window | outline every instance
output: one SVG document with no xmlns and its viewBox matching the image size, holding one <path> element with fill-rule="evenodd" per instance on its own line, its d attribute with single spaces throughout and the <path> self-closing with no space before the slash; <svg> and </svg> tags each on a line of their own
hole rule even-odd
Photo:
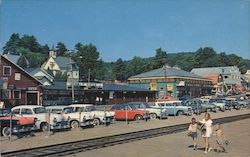
<svg viewBox="0 0 250 157">
<path fill-rule="evenodd" d="M 21 80 L 21 74 L 19 73 L 15 73 L 15 80 Z"/>
<path fill-rule="evenodd" d="M 6 76 L 10 76 L 11 74 L 11 67 L 9 66 L 3 66 L 3 75 Z"/>
<path fill-rule="evenodd" d="M 14 114 L 20 114 L 20 109 L 16 109 L 11 112 Z"/>
<path fill-rule="evenodd" d="M 21 99 L 21 91 L 19 90 L 14 90 L 13 93 L 13 98 L 16 99 Z"/>
<path fill-rule="evenodd" d="M 32 113 L 31 109 L 27 109 L 23 108 L 21 111 L 21 114 L 24 115 L 32 115 Z"/>
<path fill-rule="evenodd" d="M 10 90 L 3 90 L 2 93 L 2 99 L 10 99 L 11 97 Z"/>
</svg>

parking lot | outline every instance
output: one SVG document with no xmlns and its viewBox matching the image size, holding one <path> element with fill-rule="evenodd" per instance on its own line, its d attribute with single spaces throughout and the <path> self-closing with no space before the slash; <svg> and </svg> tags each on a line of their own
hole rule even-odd
<svg viewBox="0 0 250 157">
<path fill-rule="evenodd" d="M 191 116 L 182 116 L 176 117 L 172 116 L 167 119 L 159 120 L 158 119 L 154 120 L 135 122 L 131 122 L 127 124 L 123 121 L 119 121 L 109 126 L 99 126 L 94 128 L 84 129 L 77 129 L 69 131 L 61 132 L 57 132 L 51 135 L 45 134 L 40 132 L 36 133 L 36 137 L 26 137 L 18 139 L 14 136 L 12 137 L 12 141 L 10 141 L 6 138 L 1 137 L 1 151 L 4 152 L 17 150 L 30 148 L 48 145 L 61 143 L 80 140 L 88 139 L 105 136 L 119 134 L 129 132 L 136 131 L 165 126 L 180 124 L 190 122 Z M 215 113 L 211 113 L 212 118 L 219 118 L 221 117 L 237 115 L 249 113 L 249 109 L 242 110 L 235 110 Z M 194 115 L 192 117 L 196 117 L 197 120 L 202 119 L 203 114 L 198 116 Z"/>
</svg>

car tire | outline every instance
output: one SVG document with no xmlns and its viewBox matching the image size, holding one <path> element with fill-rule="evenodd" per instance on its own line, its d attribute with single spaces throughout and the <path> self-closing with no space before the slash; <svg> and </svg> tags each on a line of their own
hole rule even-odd
<svg viewBox="0 0 250 157">
<path fill-rule="evenodd" d="M 154 113 L 150 113 L 149 117 L 150 117 L 151 120 L 153 120 L 157 118 L 157 115 Z"/>
<path fill-rule="evenodd" d="M 3 127 L 2 131 L 2 135 L 5 137 L 9 137 L 11 132 L 10 131 L 10 127 Z"/>
<path fill-rule="evenodd" d="M 100 119 L 96 118 L 95 118 L 93 122 L 94 126 L 99 126 L 101 123 Z"/>
<path fill-rule="evenodd" d="M 177 114 L 177 116 L 184 115 L 184 111 L 178 111 Z"/>
<path fill-rule="evenodd" d="M 79 128 L 79 122 L 75 120 L 74 120 L 70 122 L 70 126 L 72 129 L 76 129 Z"/>
<path fill-rule="evenodd" d="M 139 114 L 135 115 L 134 120 L 136 121 L 144 119 L 143 118 L 143 116 Z"/>
</svg>

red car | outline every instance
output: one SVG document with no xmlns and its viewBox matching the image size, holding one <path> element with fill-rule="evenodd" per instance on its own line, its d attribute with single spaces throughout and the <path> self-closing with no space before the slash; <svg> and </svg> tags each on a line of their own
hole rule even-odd
<svg viewBox="0 0 250 157">
<path fill-rule="evenodd" d="M 29 132 L 36 129 L 35 126 L 36 119 L 33 117 L 18 117 L 14 115 L 11 116 L 11 113 L 9 109 L 0 109 L 0 121 L 5 123 L 7 125 L 1 126 L 1 131 L 0 129 L 1 135 L 8 136 L 10 133 L 10 121 L 12 118 L 12 132 L 15 133 Z"/>
<path fill-rule="evenodd" d="M 146 111 L 142 110 L 139 110 L 128 104 L 117 104 L 113 106 L 111 106 L 113 107 L 109 110 L 115 112 L 115 119 L 120 120 L 141 120 L 147 118 L 148 120 L 149 116 L 149 112 L 145 110 Z"/>
</svg>

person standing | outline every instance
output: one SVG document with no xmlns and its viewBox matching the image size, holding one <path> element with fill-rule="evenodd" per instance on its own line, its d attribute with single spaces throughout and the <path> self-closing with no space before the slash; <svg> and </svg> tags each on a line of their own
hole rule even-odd
<svg viewBox="0 0 250 157">
<path fill-rule="evenodd" d="M 205 151 L 204 153 L 206 154 L 212 150 L 212 149 L 209 144 L 209 138 L 211 137 L 212 133 L 212 123 L 213 123 L 211 119 L 211 117 L 209 113 L 205 113 L 204 119 L 201 119 L 203 120 L 199 122 L 202 124 L 201 128 L 202 136 L 204 140 L 205 147 Z"/>
<path fill-rule="evenodd" d="M 192 117 L 191 122 L 188 129 L 190 137 L 191 136 L 193 140 L 193 150 L 196 150 L 197 148 L 197 134 L 198 126 L 195 118 L 193 118 Z"/>
</svg>

